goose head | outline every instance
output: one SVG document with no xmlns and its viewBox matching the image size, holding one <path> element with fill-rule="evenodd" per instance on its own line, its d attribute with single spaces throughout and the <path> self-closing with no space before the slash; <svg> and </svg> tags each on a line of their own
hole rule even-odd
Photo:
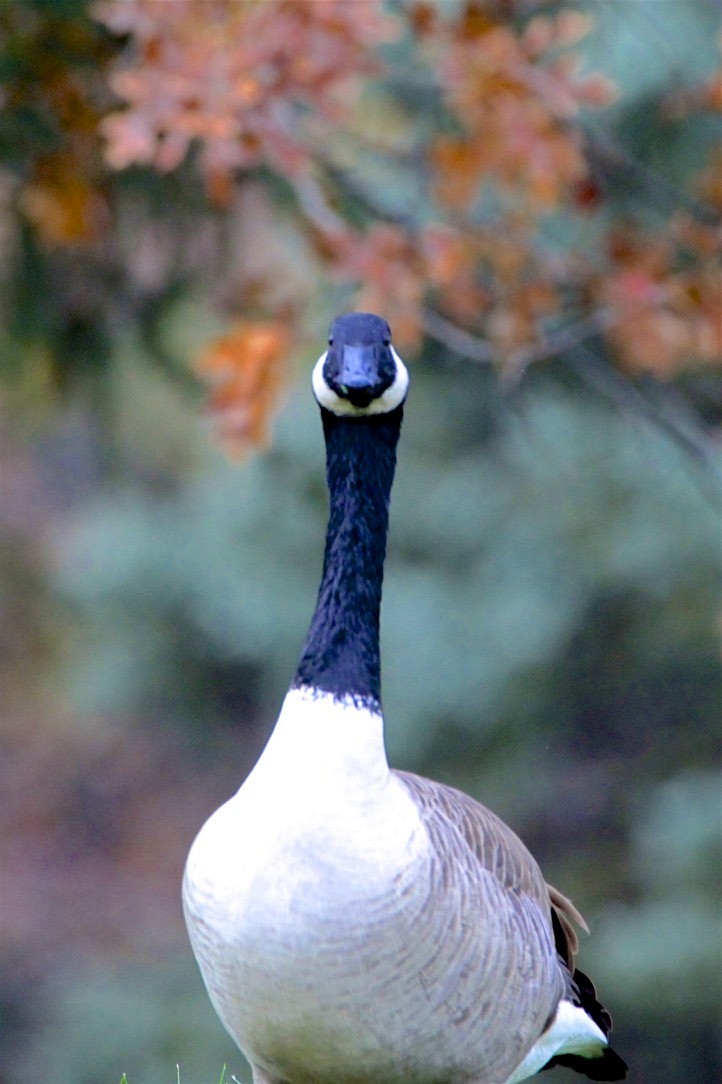
<svg viewBox="0 0 722 1084">
<path fill-rule="evenodd" d="M 389 413 L 399 407 L 405 399 L 409 381 L 407 369 L 392 345 L 390 329 L 385 320 L 373 314 L 365 313 L 350 313 L 337 317 L 331 325 L 327 348 L 317 361 L 312 373 L 312 388 L 319 405 L 337 416 L 359 417 Z"/>
</svg>

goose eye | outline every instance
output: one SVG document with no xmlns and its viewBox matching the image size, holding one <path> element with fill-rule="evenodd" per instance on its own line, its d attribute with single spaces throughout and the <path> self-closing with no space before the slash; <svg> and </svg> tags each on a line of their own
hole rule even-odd
<svg viewBox="0 0 722 1084">
<path fill-rule="evenodd" d="M 332 336 L 329 336 L 328 341 L 328 345 L 331 346 L 333 345 L 333 341 L 334 341 Z"/>
<path fill-rule="evenodd" d="M 385 347 L 389 346 L 391 341 L 389 336 L 385 336 L 383 339 L 383 343 Z"/>
</svg>

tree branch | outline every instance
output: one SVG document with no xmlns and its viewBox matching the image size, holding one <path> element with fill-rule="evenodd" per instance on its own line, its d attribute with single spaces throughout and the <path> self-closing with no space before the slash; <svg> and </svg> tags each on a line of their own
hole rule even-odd
<svg viewBox="0 0 722 1084">
<path fill-rule="evenodd" d="M 532 363 L 545 360 L 572 349 L 610 328 L 617 319 L 610 309 L 601 309 L 591 315 L 556 329 L 533 344 L 520 348 L 505 358 L 501 357 L 489 341 L 472 335 L 429 308 L 423 310 L 422 327 L 428 336 L 448 347 L 455 354 L 482 363 L 496 363 L 515 374 L 519 374 Z"/>
</svg>

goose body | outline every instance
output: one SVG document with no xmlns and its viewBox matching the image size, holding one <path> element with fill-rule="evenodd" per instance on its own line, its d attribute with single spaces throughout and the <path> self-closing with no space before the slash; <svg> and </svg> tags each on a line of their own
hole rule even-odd
<svg viewBox="0 0 722 1084">
<path fill-rule="evenodd" d="M 184 908 L 190 937 L 210 998 L 224 1024 L 252 1065 L 255 1084 L 517 1084 L 548 1064 L 568 1064 L 596 1080 L 622 1080 L 625 1064 L 607 1046 L 609 1020 L 588 980 L 574 968 L 576 910 L 546 884 L 534 859 L 514 833 L 486 808 L 455 789 L 388 768 L 380 700 L 378 624 L 390 491 L 408 377 L 383 320 L 369 314 L 352 314 L 335 320 L 328 348 L 314 368 L 313 389 L 321 407 L 327 450 L 330 515 L 321 588 L 300 664 L 267 746 L 243 786 L 207 822 L 192 845 L 184 878 Z"/>
</svg>

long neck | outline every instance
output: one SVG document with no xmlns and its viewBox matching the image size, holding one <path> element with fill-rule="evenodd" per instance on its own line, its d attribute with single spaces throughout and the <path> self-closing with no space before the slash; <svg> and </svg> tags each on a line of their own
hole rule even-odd
<svg viewBox="0 0 722 1084">
<path fill-rule="evenodd" d="M 294 687 L 313 687 L 340 697 L 349 696 L 358 702 L 380 711 L 379 619 L 388 519 L 388 513 L 402 414 L 401 407 L 387 414 L 357 418 L 341 418 L 321 409 L 327 450 L 327 473 L 330 507 L 322 578 L 316 607 L 294 682 Z"/>
</svg>

